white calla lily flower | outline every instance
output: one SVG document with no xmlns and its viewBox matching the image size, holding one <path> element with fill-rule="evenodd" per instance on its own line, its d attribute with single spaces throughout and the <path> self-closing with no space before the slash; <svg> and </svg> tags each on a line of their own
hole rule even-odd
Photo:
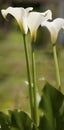
<svg viewBox="0 0 64 130">
<path fill-rule="evenodd" d="M 36 35 L 38 27 L 40 26 L 43 21 L 50 19 L 52 19 L 52 14 L 51 10 L 48 10 L 42 13 L 36 12 L 30 12 L 28 17 L 28 21 L 27 24 L 28 22 L 28 27 L 30 31 L 31 35 L 31 39 L 32 38 L 36 39 Z"/>
<path fill-rule="evenodd" d="M 64 19 L 62 18 L 57 18 L 51 22 L 48 21 L 42 22 L 41 26 L 43 27 L 43 26 L 47 27 L 48 31 L 49 30 L 51 37 L 51 42 L 54 43 L 56 42 L 58 35 L 58 34 L 62 27 L 63 29 L 64 27 Z"/>
<path fill-rule="evenodd" d="M 27 34 L 28 29 L 27 22 L 27 17 L 30 11 L 34 9 L 31 7 L 29 7 L 25 9 L 21 7 L 9 7 L 6 9 L 2 9 L 1 12 L 4 18 L 6 18 L 7 15 L 10 14 L 15 18 L 19 25 L 23 33 Z"/>
</svg>

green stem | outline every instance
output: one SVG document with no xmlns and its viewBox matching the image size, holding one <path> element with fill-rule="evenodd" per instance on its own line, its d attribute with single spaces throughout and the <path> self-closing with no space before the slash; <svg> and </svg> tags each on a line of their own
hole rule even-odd
<svg viewBox="0 0 64 130">
<path fill-rule="evenodd" d="M 36 81 L 36 71 L 35 67 L 36 69 L 35 64 L 35 57 L 34 46 L 34 42 L 32 41 L 31 45 L 32 49 L 31 47 L 32 51 L 32 67 L 33 79 L 33 90 L 34 102 L 34 121 L 37 126 L 37 121 L 38 123 L 37 119 L 38 121 L 37 114 L 37 94 Z"/>
<path fill-rule="evenodd" d="M 53 50 L 54 60 L 55 64 L 56 72 L 57 84 L 60 91 L 61 91 L 61 88 L 60 77 L 59 69 L 57 56 L 56 49 L 56 44 L 53 44 Z"/>
<path fill-rule="evenodd" d="M 29 92 L 30 102 L 31 114 L 32 120 L 33 118 L 33 98 L 32 91 L 31 78 L 30 72 L 29 59 L 28 50 L 26 42 L 26 35 L 23 35 L 24 45 L 25 53 L 26 59 L 27 71 L 28 76 L 29 88 Z"/>
</svg>

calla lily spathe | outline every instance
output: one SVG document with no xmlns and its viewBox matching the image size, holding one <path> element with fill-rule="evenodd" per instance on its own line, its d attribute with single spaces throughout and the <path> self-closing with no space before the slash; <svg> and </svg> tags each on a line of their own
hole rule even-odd
<svg viewBox="0 0 64 130">
<path fill-rule="evenodd" d="M 27 22 L 27 18 L 30 11 L 34 9 L 31 7 L 29 7 L 25 9 L 21 7 L 17 8 L 18 7 L 13 8 L 15 7 L 8 7 L 8 8 L 4 10 L 3 8 L 1 11 L 1 12 L 4 18 L 6 18 L 7 15 L 10 14 L 16 19 L 20 27 L 22 32 L 26 34 L 27 34 L 28 29 Z"/>
<path fill-rule="evenodd" d="M 48 21 L 42 22 L 41 26 L 43 27 L 43 26 L 47 27 L 48 31 L 49 30 L 51 37 L 51 42 L 54 43 L 56 42 L 58 35 L 58 34 L 62 27 L 63 29 L 64 27 L 64 19 L 62 18 L 57 18 L 51 22 Z"/>
<path fill-rule="evenodd" d="M 31 35 L 31 39 L 32 38 L 36 39 L 36 35 L 38 27 L 40 26 L 42 22 L 48 20 L 48 19 L 52 19 L 52 14 L 51 10 L 48 10 L 42 13 L 36 12 L 30 12 L 28 17 L 28 21 L 27 24 L 28 22 L 28 27 L 30 31 Z"/>
</svg>

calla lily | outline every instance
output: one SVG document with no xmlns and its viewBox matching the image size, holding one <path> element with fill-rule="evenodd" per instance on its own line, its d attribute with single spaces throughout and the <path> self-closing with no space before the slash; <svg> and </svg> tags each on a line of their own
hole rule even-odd
<svg viewBox="0 0 64 130">
<path fill-rule="evenodd" d="M 60 29 L 64 27 L 64 19 L 60 18 L 57 18 L 51 22 L 48 21 L 42 22 L 41 26 L 43 27 L 43 26 L 47 27 L 51 35 L 51 42 L 54 43 L 56 42 L 58 35 L 58 34 L 60 30 Z"/>
<path fill-rule="evenodd" d="M 51 40 L 53 47 L 53 49 L 54 60 L 56 72 L 57 85 L 60 91 L 61 91 L 61 84 L 60 77 L 59 68 L 57 56 L 56 49 L 56 44 L 55 43 L 57 39 L 58 35 L 59 32 L 61 28 L 64 28 L 64 19 L 60 18 L 57 18 L 51 22 L 45 21 L 46 22 L 42 22 L 41 26 L 43 26 L 47 27 L 49 31 L 51 36 Z"/>
<path fill-rule="evenodd" d="M 26 58 L 27 72 L 28 79 L 29 83 L 29 95 L 30 99 L 29 97 L 30 101 L 31 115 L 31 116 L 33 120 L 33 100 L 32 96 L 33 98 L 32 93 L 31 79 L 30 70 L 29 61 L 29 57 L 28 50 L 26 42 L 26 35 L 28 31 L 27 20 L 27 16 L 28 18 L 29 12 L 34 8 L 30 7 L 25 9 L 20 7 L 21 8 L 14 7 L 16 8 L 10 7 L 5 10 L 1 10 L 1 12 L 4 18 L 6 18 L 7 14 L 11 14 L 16 20 L 18 23 L 23 34 L 24 46 L 25 54 Z"/>
<path fill-rule="evenodd" d="M 1 11 L 1 12 L 4 18 L 6 18 L 7 15 L 10 14 L 16 19 L 23 33 L 27 34 L 28 29 L 27 24 L 27 17 L 30 11 L 34 9 L 31 7 L 29 7 L 25 9 L 21 7 L 17 8 L 18 7 L 13 8 L 15 7 L 8 7 L 8 8 L 4 10 L 3 8 Z"/>
<path fill-rule="evenodd" d="M 31 39 L 32 38 L 36 39 L 36 35 L 38 27 L 40 26 L 43 21 L 50 19 L 52 19 L 52 14 L 51 10 L 48 10 L 43 13 L 35 12 L 30 12 L 28 18 L 28 27 L 30 31 L 31 35 Z"/>
</svg>

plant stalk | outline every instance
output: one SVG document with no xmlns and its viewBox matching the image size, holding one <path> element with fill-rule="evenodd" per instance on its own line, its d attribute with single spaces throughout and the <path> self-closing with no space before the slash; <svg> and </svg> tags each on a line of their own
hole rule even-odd
<svg viewBox="0 0 64 130">
<path fill-rule="evenodd" d="M 34 103 L 34 121 L 37 126 L 37 121 L 38 123 L 37 119 L 38 121 L 37 112 L 37 93 L 36 80 L 36 71 L 35 62 L 35 58 L 34 45 L 34 41 L 31 42 L 32 55 L 32 70 L 33 82 L 33 91 Z"/>
<path fill-rule="evenodd" d="M 61 86 L 60 77 L 59 68 L 57 56 L 56 49 L 56 44 L 53 44 L 53 52 L 55 65 L 56 73 L 57 85 L 60 91 L 61 91 Z"/>
<path fill-rule="evenodd" d="M 25 54 L 26 58 L 27 72 L 29 85 L 29 96 L 30 102 L 31 114 L 32 120 L 33 118 L 33 99 L 32 90 L 31 77 L 30 71 L 29 60 L 28 50 L 26 42 L 26 35 L 24 33 L 23 37 L 24 43 Z"/>
</svg>

